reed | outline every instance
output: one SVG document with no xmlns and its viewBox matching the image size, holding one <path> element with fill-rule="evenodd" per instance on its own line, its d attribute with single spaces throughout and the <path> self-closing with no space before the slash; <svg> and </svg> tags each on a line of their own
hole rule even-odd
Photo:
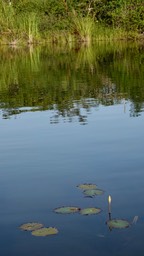
<svg viewBox="0 0 144 256">
<path fill-rule="evenodd" d="M 13 6 L 3 1 L 0 1 L 0 41 L 4 41 L 2 42 L 7 43 L 13 41 L 13 36 L 15 28 L 15 14 Z"/>
<path fill-rule="evenodd" d="M 7 44 L 16 45 L 21 41 L 25 41 L 29 44 L 33 43 L 37 40 L 39 36 L 38 27 L 38 20 L 40 20 L 36 17 L 36 13 L 27 13 L 20 15 L 21 14 L 16 14 L 16 12 L 12 4 L 7 3 L 3 1 L 1 1 L 0 6 L 0 20 L 1 34 L 1 38 L 3 38 L 3 42 Z"/>
<path fill-rule="evenodd" d="M 72 33 L 74 34 L 75 38 L 82 42 L 86 42 L 89 43 L 92 39 L 93 34 L 94 30 L 95 24 L 93 17 L 92 17 L 88 15 L 84 17 L 83 16 L 79 14 L 74 11 L 73 10 L 71 17 L 71 23 Z"/>
<path fill-rule="evenodd" d="M 120 29 L 114 29 L 110 27 L 107 27 L 101 24 L 97 23 L 97 25 L 95 27 L 94 34 L 93 36 L 96 41 L 111 41 L 119 39 L 125 39 L 127 38 L 126 33 L 125 31 L 119 28 Z"/>
<path fill-rule="evenodd" d="M 30 13 L 26 15 L 23 15 L 23 17 L 21 17 L 21 21 L 19 25 L 19 30 L 22 35 L 26 37 L 26 40 L 28 44 L 32 44 L 38 42 L 39 36 L 38 21 L 37 17 L 35 13 Z"/>
<path fill-rule="evenodd" d="M 3 30 L 8 30 L 8 29 L 10 30 L 14 28 L 14 25 L 15 21 L 14 23 L 15 18 L 15 14 L 13 6 L 3 1 L 1 1 L 0 4 L 0 26 L 1 26 Z"/>
</svg>

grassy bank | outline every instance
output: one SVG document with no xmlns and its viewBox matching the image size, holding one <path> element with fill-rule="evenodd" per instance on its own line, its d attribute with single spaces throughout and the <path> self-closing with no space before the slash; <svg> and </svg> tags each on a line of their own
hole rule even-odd
<svg viewBox="0 0 144 256">
<path fill-rule="evenodd" d="M 104 0 L 98 1 L 92 0 L 94 1 L 62 0 L 61 1 L 55 0 L 18 0 L 6 1 L 2 0 L 0 3 L 0 44 L 7 44 L 15 45 L 22 44 L 35 44 L 45 42 L 60 43 L 68 43 L 77 41 L 89 43 L 96 40 L 105 40 L 112 41 L 110 40 L 143 39 L 144 25 L 144 4 L 142 0 L 132 1 L 126 1 L 128 2 L 115 0 L 108 1 Z"/>
</svg>

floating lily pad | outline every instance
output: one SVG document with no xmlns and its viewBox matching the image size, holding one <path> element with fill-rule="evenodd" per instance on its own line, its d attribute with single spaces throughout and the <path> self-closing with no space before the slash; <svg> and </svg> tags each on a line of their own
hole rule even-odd
<svg viewBox="0 0 144 256">
<path fill-rule="evenodd" d="M 43 227 L 43 224 L 39 223 L 32 222 L 30 223 L 26 223 L 20 226 L 20 230 L 21 229 L 25 231 L 33 231 L 39 229 Z"/>
<path fill-rule="evenodd" d="M 87 208 L 80 210 L 80 214 L 85 215 L 90 215 L 97 214 L 101 212 L 101 209 L 99 208 L 94 208 L 96 207 L 92 208 Z"/>
<path fill-rule="evenodd" d="M 127 228 L 131 225 L 130 224 L 128 221 L 120 219 L 111 219 L 113 220 L 109 220 L 108 219 L 107 224 L 110 229 L 115 228 L 119 229 L 123 228 Z"/>
<path fill-rule="evenodd" d="M 89 190 L 84 190 L 83 194 L 84 193 L 87 197 L 93 197 L 99 195 L 101 195 L 105 192 L 103 190 L 99 189 L 87 189 Z"/>
<path fill-rule="evenodd" d="M 86 184 L 81 184 L 77 186 L 79 188 L 83 190 L 96 189 L 97 186 L 94 184 L 90 184 L 84 183 Z"/>
<path fill-rule="evenodd" d="M 66 214 L 75 213 L 81 210 L 79 209 L 81 208 L 75 207 L 58 207 L 60 208 L 56 208 L 54 211 L 57 213 Z"/>
<path fill-rule="evenodd" d="M 56 228 L 50 227 L 48 228 L 43 228 L 33 231 L 32 230 L 32 235 L 37 236 L 43 236 L 44 237 L 45 236 L 54 235 L 58 233 L 58 230 Z"/>
</svg>

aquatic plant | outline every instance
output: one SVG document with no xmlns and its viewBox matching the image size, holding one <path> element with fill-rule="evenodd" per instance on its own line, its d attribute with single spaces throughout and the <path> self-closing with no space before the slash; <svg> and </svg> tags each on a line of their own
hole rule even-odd
<svg viewBox="0 0 144 256">
<path fill-rule="evenodd" d="M 110 195 L 108 197 L 108 213 L 111 214 L 111 203 L 112 199 Z"/>
<path fill-rule="evenodd" d="M 38 42 L 39 34 L 38 27 L 39 23 L 38 22 L 37 15 L 33 12 L 30 13 L 26 15 L 21 15 L 21 21 L 18 25 L 17 23 L 17 33 L 21 35 L 19 36 L 30 45 L 31 44 Z"/>
<path fill-rule="evenodd" d="M 101 212 L 101 209 L 99 208 L 92 207 L 94 208 L 85 208 L 80 210 L 80 214 L 83 215 L 90 215 L 97 214 Z"/>
<path fill-rule="evenodd" d="M 59 232 L 58 229 L 57 229 L 53 227 L 49 227 L 47 228 L 43 228 L 36 230 L 32 231 L 32 235 L 35 236 L 39 236 L 46 237 L 44 236 L 54 235 L 58 233 Z"/>
<path fill-rule="evenodd" d="M 112 215 L 111 206 L 112 198 L 109 194 L 108 199 L 108 211 L 109 219 L 106 223 L 111 231 L 113 228 L 119 229 L 126 228 L 130 226 L 130 224 L 127 220 L 119 219 L 112 219 L 111 213 Z M 136 215 L 135 217 L 137 217 Z"/>
<path fill-rule="evenodd" d="M 20 228 L 21 229 L 25 231 L 33 231 L 39 229 L 43 227 L 43 224 L 34 222 L 29 222 L 31 223 L 26 223 L 21 225 Z"/>
<path fill-rule="evenodd" d="M 80 208 L 76 207 L 60 207 L 55 209 L 54 208 L 54 212 L 62 214 L 66 214 L 75 213 L 80 211 Z"/>
<path fill-rule="evenodd" d="M 93 197 L 99 195 L 101 195 L 105 192 L 103 190 L 99 189 L 87 189 L 89 190 L 84 190 L 83 192 L 85 196 L 89 197 Z"/>
<path fill-rule="evenodd" d="M 84 42 L 89 43 L 92 39 L 93 32 L 95 27 L 95 23 L 93 18 L 89 16 L 88 15 L 84 17 L 81 15 L 80 15 L 74 11 L 71 17 L 72 27 L 73 32 L 78 40 Z"/>
<path fill-rule="evenodd" d="M 95 184 L 87 183 L 83 183 L 85 184 L 81 184 L 77 185 L 77 187 L 83 190 L 94 189 L 97 187 Z"/>
<path fill-rule="evenodd" d="M 130 223 L 126 220 L 118 219 L 111 219 L 107 221 L 107 224 L 110 229 L 116 228 L 117 229 L 127 228 L 130 227 Z"/>
</svg>

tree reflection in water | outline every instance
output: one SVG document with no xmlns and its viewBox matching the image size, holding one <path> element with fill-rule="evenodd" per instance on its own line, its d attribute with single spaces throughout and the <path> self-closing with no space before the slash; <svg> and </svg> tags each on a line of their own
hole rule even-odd
<svg viewBox="0 0 144 256">
<path fill-rule="evenodd" d="M 2 48 L 0 52 L 1 61 L 0 66 L 0 104 L 3 118 L 10 118 L 11 115 L 15 115 L 30 111 L 36 111 L 53 110 L 54 113 L 50 121 L 52 123 L 58 123 L 61 118 L 65 121 L 71 122 L 75 120 L 83 124 L 87 124 L 87 117 L 92 108 L 97 108 L 101 105 L 107 106 L 117 104 L 121 104 L 129 100 L 131 103 L 130 112 L 130 116 L 139 116 L 144 106 L 144 67 L 143 62 L 144 58 L 143 51 L 143 46 L 140 44 L 117 43 L 111 44 L 98 43 L 93 46 L 80 45 L 71 47 L 54 47 L 50 46 L 46 48 L 44 47 L 19 49 L 7 48 Z"/>
</svg>

